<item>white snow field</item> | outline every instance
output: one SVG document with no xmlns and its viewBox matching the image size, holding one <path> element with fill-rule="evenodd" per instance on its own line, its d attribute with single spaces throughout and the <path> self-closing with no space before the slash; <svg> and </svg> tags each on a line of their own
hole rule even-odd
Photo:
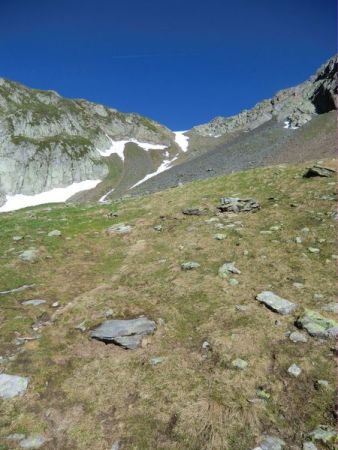
<svg viewBox="0 0 338 450">
<path fill-rule="evenodd" d="M 113 154 L 117 154 L 124 162 L 124 151 L 126 143 L 134 143 L 146 151 L 153 150 L 162 150 L 167 148 L 168 146 L 160 144 L 154 144 L 141 142 L 133 138 L 126 140 L 113 141 L 107 134 L 107 136 L 111 142 L 111 147 L 103 151 L 98 149 L 97 150 L 101 156 L 107 157 Z"/>
<path fill-rule="evenodd" d="M 55 188 L 49 191 L 48 191 L 33 195 L 29 195 L 17 194 L 12 196 L 8 195 L 6 196 L 7 202 L 0 208 L 0 212 L 7 212 L 17 210 L 23 208 L 49 203 L 59 203 L 64 202 L 79 192 L 95 188 L 102 180 L 87 180 L 75 183 L 63 188 Z"/>
<path fill-rule="evenodd" d="M 180 148 L 181 148 L 183 152 L 186 152 L 188 149 L 189 141 L 189 137 L 184 134 L 185 133 L 189 130 L 184 130 L 186 131 L 178 131 L 174 132 L 175 136 L 175 141 Z"/>
</svg>

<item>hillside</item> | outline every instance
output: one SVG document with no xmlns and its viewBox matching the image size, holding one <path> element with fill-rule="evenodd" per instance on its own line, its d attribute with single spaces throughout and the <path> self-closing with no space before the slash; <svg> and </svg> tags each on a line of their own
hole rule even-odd
<svg viewBox="0 0 338 450">
<path fill-rule="evenodd" d="M 335 383 L 334 340 L 324 334 L 322 324 L 334 326 L 335 296 L 335 177 L 303 178 L 309 162 L 291 166 L 281 165 L 245 171 L 198 181 L 152 195 L 100 204 L 44 206 L 0 215 L 0 226 L 1 374 L 22 376 L 21 396 L 0 400 L 0 446 L 2 450 L 21 448 L 33 439 L 44 449 L 57 450 L 93 449 L 98 450 L 164 449 L 193 450 L 273 450 L 333 449 L 335 436 Z M 141 316 L 155 322 L 152 334 L 145 336 L 139 349 L 129 350 L 113 343 L 107 344 L 91 337 L 92 330 L 107 320 L 137 318 Z M 253 213 L 222 213 L 216 208 L 224 196 L 257 199 L 261 208 Z M 280 314 L 256 300 L 261 291 L 270 291 L 286 300 L 287 314 Z M 182 215 L 182 208 L 199 207 L 201 215 Z M 319 162 L 321 166 L 334 168 L 333 158 Z M 304 320 L 304 315 L 309 318 L 312 329 Z"/>
<path fill-rule="evenodd" d="M 334 112 L 336 108 L 335 93 L 337 63 L 334 55 L 314 75 L 300 85 L 280 91 L 272 98 L 259 103 L 251 109 L 243 111 L 233 117 L 219 117 L 206 124 L 200 125 L 184 132 L 173 132 L 159 123 L 134 113 L 123 113 L 111 108 L 83 100 L 65 99 L 55 92 L 32 89 L 8 80 L 0 78 L 0 212 L 48 202 L 81 201 L 107 201 L 129 195 L 157 191 L 193 180 L 276 163 L 290 163 L 332 156 L 335 146 Z"/>
</svg>

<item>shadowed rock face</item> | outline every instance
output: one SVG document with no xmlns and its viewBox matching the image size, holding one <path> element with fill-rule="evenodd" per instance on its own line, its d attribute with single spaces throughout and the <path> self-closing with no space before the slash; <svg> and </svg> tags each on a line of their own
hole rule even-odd
<svg viewBox="0 0 338 450">
<path fill-rule="evenodd" d="M 103 323 L 91 332 L 91 337 L 102 341 L 106 343 L 113 343 L 128 349 L 135 349 L 141 345 L 143 336 L 153 334 L 156 328 L 155 322 L 142 317 L 141 318 L 129 320 L 110 320 Z"/>
</svg>

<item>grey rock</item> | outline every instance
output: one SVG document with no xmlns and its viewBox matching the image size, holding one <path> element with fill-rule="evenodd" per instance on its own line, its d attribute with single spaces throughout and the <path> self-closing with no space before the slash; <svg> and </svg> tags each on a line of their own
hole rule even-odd
<svg viewBox="0 0 338 450">
<path fill-rule="evenodd" d="M 13 235 L 12 240 L 18 242 L 16 241 L 20 241 L 24 239 L 24 237 L 22 236 L 14 236 Z"/>
<path fill-rule="evenodd" d="M 147 335 L 153 334 L 156 329 L 156 325 L 155 322 L 141 316 L 140 318 L 128 320 L 111 320 L 103 323 L 91 332 L 91 337 L 107 343 L 114 343 L 128 349 L 135 349 L 141 345 L 142 338 Z"/>
<path fill-rule="evenodd" d="M 43 304 L 47 303 L 46 302 L 46 300 L 38 299 L 30 299 L 32 300 L 27 300 L 22 302 L 21 304 L 24 305 L 28 305 L 37 306 Z"/>
<path fill-rule="evenodd" d="M 303 328 L 312 336 L 322 338 L 335 338 L 338 331 L 338 327 L 336 322 L 332 319 L 327 318 L 323 316 L 319 313 L 315 311 L 311 310 L 306 310 L 304 314 L 297 319 L 296 324 L 298 327 Z"/>
<path fill-rule="evenodd" d="M 336 430 L 329 426 L 319 425 L 316 429 L 312 431 L 309 435 L 313 440 L 317 440 L 325 444 L 328 443 L 332 442 L 336 439 L 337 435 Z"/>
<path fill-rule="evenodd" d="M 2 373 L 0 376 L 0 397 L 4 399 L 10 399 L 19 395 L 22 395 L 26 391 L 28 386 L 29 380 L 28 378 L 15 375 L 10 375 Z"/>
<path fill-rule="evenodd" d="M 231 366 L 236 369 L 243 370 L 248 366 L 248 362 L 240 358 L 237 358 L 231 362 Z"/>
<path fill-rule="evenodd" d="M 108 228 L 107 231 L 108 234 L 116 234 L 114 233 L 121 234 L 127 234 L 131 232 L 131 226 L 123 223 L 119 223 Z"/>
<path fill-rule="evenodd" d="M 303 450 L 318 450 L 317 446 L 312 442 L 308 441 L 310 442 L 304 442 L 303 445 Z"/>
<path fill-rule="evenodd" d="M 263 388 L 261 387 L 257 389 L 256 388 L 256 393 L 257 397 L 261 399 L 266 401 L 270 399 L 271 396 L 272 395 Z"/>
<path fill-rule="evenodd" d="M 303 289 L 305 287 L 303 283 L 298 282 L 294 282 L 293 285 L 295 288 L 299 289 Z"/>
<path fill-rule="evenodd" d="M 154 357 L 149 360 L 149 361 L 151 365 L 151 366 L 155 366 L 160 364 L 165 361 L 165 358 L 163 357 Z"/>
<path fill-rule="evenodd" d="M 277 437 L 271 436 L 265 436 L 262 440 L 257 448 L 257 450 L 283 450 L 283 449 L 286 445 L 286 443 L 281 439 Z"/>
<path fill-rule="evenodd" d="M 25 262 L 34 262 L 37 260 L 38 256 L 38 252 L 36 249 L 32 248 L 31 248 L 20 253 L 19 256 L 20 259 Z"/>
<path fill-rule="evenodd" d="M 316 380 L 314 384 L 316 389 L 319 390 L 324 388 L 325 389 L 329 388 L 329 383 L 328 381 L 323 379 L 318 379 L 320 380 Z"/>
<path fill-rule="evenodd" d="M 324 311 L 331 312 L 337 314 L 338 314 L 338 303 L 332 303 L 334 302 L 327 304 L 322 306 L 321 309 Z"/>
<path fill-rule="evenodd" d="M 223 278 L 227 277 L 230 274 L 241 274 L 241 271 L 235 267 L 234 263 L 232 262 L 225 262 L 218 270 L 218 275 Z"/>
<path fill-rule="evenodd" d="M 75 329 L 82 331 L 80 332 L 85 332 L 86 330 L 86 324 L 85 326 L 86 321 L 82 321 L 81 323 L 75 326 Z"/>
<path fill-rule="evenodd" d="M 303 176 L 304 178 L 319 177 L 331 177 L 335 175 L 335 170 L 330 169 L 319 166 L 311 166 L 313 167 L 307 169 Z"/>
<path fill-rule="evenodd" d="M 15 434 L 11 434 L 6 437 L 7 440 L 16 441 L 20 441 L 24 439 L 25 439 L 26 435 L 21 433 L 13 433 Z"/>
<path fill-rule="evenodd" d="M 229 285 L 233 286 L 237 286 L 239 283 L 239 281 L 235 278 L 230 278 L 228 281 Z"/>
<path fill-rule="evenodd" d="M 159 232 L 163 230 L 163 229 L 162 225 L 155 225 L 153 228 L 154 230 Z"/>
<path fill-rule="evenodd" d="M 29 436 L 20 442 L 20 447 L 26 449 L 38 449 L 42 447 L 45 444 L 46 440 L 42 435 L 36 435 L 32 436 Z"/>
<path fill-rule="evenodd" d="M 120 444 L 120 441 L 114 441 L 112 445 L 111 450 L 121 450 L 122 448 Z"/>
<path fill-rule="evenodd" d="M 34 288 L 35 286 L 35 284 L 31 284 L 33 285 L 24 285 L 18 288 L 10 289 L 11 290 L 2 291 L 1 290 L 0 295 L 5 295 L 13 293 L 21 292 L 25 290 Z"/>
<path fill-rule="evenodd" d="M 188 270 L 192 270 L 197 268 L 200 267 L 200 264 L 196 262 L 192 261 L 188 261 L 181 264 L 182 271 L 183 270 L 187 271 Z"/>
<path fill-rule="evenodd" d="M 320 249 L 312 247 L 308 247 L 308 251 L 311 253 L 319 253 L 320 251 Z"/>
<path fill-rule="evenodd" d="M 290 340 L 295 343 L 306 343 L 308 339 L 307 338 L 305 334 L 297 331 L 295 331 L 291 333 L 289 337 Z"/>
<path fill-rule="evenodd" d="M 60 237 L 62 234 L 60 230 L 53 230 L 48 233 L 48 237 Z"/>
<path fill-rule="evenodd" d="M 288 373 L 293 376 L 296 377 L 297 377 L 301 374 L 302 370 L 301 369 L 298 365 L 294 364 L 292 364 L 288 369 Z"/>
<path fill-rule="evenodd" d="M 221 204 L 217 207 L 221 212 L 231 212 L 235 213 L 242 212 L 254 212 L 260 209 L 260 204 L 256 200 L 248 198 L 249 199 L 242 199 L 235 197 L 223 197 L 220 201 Z"/>
<path fill-rule="evenodd" d="M 196 207 L 189 207 L 183 209 L 182 212 L 185 215 L 190 215 L 199 216 L 207 214 L 207 210 L 202 208 Z"/>
<path fill-rule="evenodd" d="M 218 233 L 213 236 L 215 240 L 224 240 L 226 237 L 226 235 L 221 233 Z"/>
<path fill-rule="evenodd" d="M 287 300 L 280 297 L 272 292 L 268 291 L 264 291 L 257 295 L 256 299 L 260 302 L 264 304 L 270 309 L 280 314 L 284 315 L 292 313 L 297 307 L 297 305 Z"/>
</svg>

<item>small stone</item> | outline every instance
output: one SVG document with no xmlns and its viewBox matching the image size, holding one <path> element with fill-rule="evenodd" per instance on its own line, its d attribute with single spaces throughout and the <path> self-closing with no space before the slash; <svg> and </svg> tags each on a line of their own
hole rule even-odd
<svg viewBox="0 0 338 450">
<path fill-rule="evenodd" d="M 295 331 L 291 333 L 289 337 L 292 342 L 297 343 L 305 343 L 307 342 L 307 338 L 305 334 L 297 331 Z"/>
<path fill-rule="evenodd" d="M 85 322 L 87 321 L 84 321 L 82 322 L 74 327 L 76 328 L 75 329 L 82 331 L 80 332 L 85 332 L 86 330 Z"/>
<path fill-rule="evenodd" d="M 163 230 L 163 229 L 162 225 L 155 225 L 153 228 L 154 230 L 159 232 Z"/>
<path fill-rule="evenodd" d="M 280 230 L 280 226 L 274 225 L 276 226 L 271 226 L 270 229 L 272 231 L 276 231 Z"/>
<path fill-rule="evenodd" d="M 321 300 L 325 297 L 321 294 L 315 293 L 317 294 L 313 294 L 315 295 L 313 296 L 315 300 Z"/>
<path fill-rule="evenodd" d="M 151 365 L 151 366 L 155 366 L 159 364 L 160 364 L 165 361 L 165 358 L 163 357 L 154 357 L 149 360 L 149 361 Z"/>
<path fill-rule="evenodd" d="M 7 440 L 17 441 L 21 441 L 21 440 L 25 439 L 26 435 L 25 434 L 17 433 L 13 433 L 15 434 L 11 434 L 6 437 Z"/>
<path fill-rule="evenodd" d="M 215 228 L 220 229 L 225 229 L 225 225 L 221 223 L 216 223 L 215 226 Z"/>
<path fill-rule="evenodd" d="M 295 288 L 299 289 L 303 289 L 305 287 L 303 283 L 298 282 L 294 282 L 293 285 Z"/>
<path fill-rule="evenodd" d="M 110 318 L 108 317 L 112 317 L 114 315 L 114 311 L 112 309 L 108 309 L 105 313 L 105 317 Z"/>
<path fill-rule="evenodd" d="M 56 308 L 60 306 L 60 304 L 57 300 L 56 302 L 53 302 L 52 305 L 53 308 Z"/>
<path fill-rule="evenodd" d="M 43 436 L 39 435 L 35 435 L 37 436 L 30 436 L 20 442 L 20 447 L 26 449 L 38 449 L 43 446 L 46 441 L 46 440 Z"/>
<path fill-rule="evenodd" d="M 248 250 L 244 250 L 243 253 L 244 256 L 248 256 L 249 255 L 249 251 Z"/>
<path fill-rule="evenodd" d="M 223 240 L 227 237 L 226 236 L 225 234 L 218 233 L 213 236 L 215 240 Z"/>
<path fill-rule="evenodd" d="M 235 309 L 239 311 L 244 312 L 248 310 L 248 306 L 244 305 L 237 305 L 236 304 Z"/>
<path fill-rule="evenodd" d="M 296 236 L 298 237 L 295 238 L 295 242 L 298 244 L 301 244 L 302 242 L 302 241 L 301 237 Z"/>
<path fill-rule="evenodd" d="M 119 223 L 110 227 L 106 230 L 109 235 L 117 233 L 118 234 L 127 234 L 131 232 L 131 226 L 123 223 Z"/>
<path fill-rule="evenodd" d="M 287 445 L 284 441 L 277 437 L 271 436 L 265 436 L 259 445 L 258 449 L 263 450 L 283 450 L 283 448 Z"/>
<path fill-rule="evenodd" d="M 238 280 L 234 278 L 230 278 L 228 282 L 230 284 L 228 285 L 235 286 L 239 285 L 239 281 Z"/>
<path fill-rule="evenodd" d="M 182 209 L 182 213 L 185 215 L 192 215 L 197 216 L 204 215 L 208 212 L 206 211 L 208 210 L 197 207 L 190 207 Z"/>
<path fill-rule="evenodd" d="M 241 274 L 241 271 L 235 267 L 234 263 L 232 262 L 226 262 L 220 267 L 218 271 L 218 275 L 223 278 L 227 277 L 230 273 L 235 274 Z"/>
<path fill-rule="evenodd" d="M 297 307 L 297 305 L 287 300 L 280 297 L 272 292 L 268 291 L 263 291 L 255 297 L 259 302 L 263 303 L 270 309 L 283 315 L 289 314 L 293 312 Z"/>
<path fill-rule="evenodd" d="M 202 344 L 202 348 L 203 350 L 207 350 L 210 349 L 210 345 L 208 341 L 204 341 Z"/>
<path fill-rule="evenodd" d="M 52 231 L 48 233 L 48 237 L 60 237 L 62 235 L 61 231 L 60 231 L 56 229 L 57 230 L 52 230 Z"/>
<path fill-rule="evenodd" d="M 305 228 L 302 228 L 301 232 L 304 234 L 310 233 L 308 232 L 311 230 L 307 227 L 303 227 Z"/>
<path fill-rule="evenodd" d="M 28 378 L 15 375 L 10 375 L 2 373 L 0 376 L 0 397 L 4 399 L 10 399 L 16 396 L 21 395 L 25 392 L 28 386 L 29 380 Z"/>
<path fill-rule="evenodd" d="M 231 212 L 235 213 L 244 212 L 257 212 L 260 208 L 260 204 L 254 199 L 246 198 L 248 199 L 241 199 L 237 197 L 224 197 L 220 199 L 220 206 L 216 207 L 222 212 Z"/>
<path fill-rule="evenodd" d="M 315 381 L 314 385 L 317 390 L 324 389 L 322 388 L 327 389 L 329 386 L 329 382 L 327 380 L 321 379 L 316 381 Z"/>
<path fill-rule="evenodd" d="M 37 260 L 38 256 L 38 252 L 36 249 L 32 248 L 31 248 L 20 253 L 19 256 L 20 259 L 25 262 L 34 262 Z"/>
<path fill-rule="evenodd" d="M 319 425 L 315 430 L 308 434 L 313 440 L 317 440 L 320 441 L 325 444 L 334 441 L 336 438 L 337 433 L 336 432 L 332 427 L 321 425 Z"/>
<path fill-rule="evenodd" d="M 244 360 L 240 358 L 237 358 L 231 362 L 231 366 L 234 368 L 241 370 L 244 370 L 248 365 L 248 363 Z"/>
<path fill-rule="evenodd" d="M 272 233 L 272 231 L 268 230 L 264 230 L 260 231 L 260 234 L 265 235 L 271 235 Z"/>
<path fill-rule="evenodd" d="M 22 236 L 13 236 L 12 240 L 15 241 L 19 241 L 25 238 Z"/>
<path fill-rule="evenodd" d="M 121 450 L 121 448 L 120 441 L 114 441 L 112 445 L 111 450 Z"/>
<path fill-rule="evenodd" d="M 288 373 L 293 376 L 296 377 L 297 377 L 301 374 L 302 370 L 301 369 L 298 365 L 294 364 L 292 364 L 288 369 Z"/>
<path fill-rule="evenodd" d="M 310 442 L 304 442 L 303 445 L 303 450 L 318 450 L 317 446 L 314 443 Z"/>
<path fill-rule="evenodd" d="M 188 261 L 181 264 L 182 271 L 183 270 L 187 271 L 188 270 L 192 270 L 197 268 L 200 267 L 200 264 L 196 262 L 192 261 Z"/>
<path fill-rule="evenodd" d="M 46 300 L 38 299 L 30 299 L 32 300 L 28 300 L 21 303 L 23 305 L 28 305 L 37 306 L 43 304 L 47 303 L 46 302 Z"/>
<path fill-rule="evenodd" d="M 308 251 L 311 253 L 319 253 L 320 251 L 320 249 L 312 247 L 308 247 Z"/>
<path fill-rule="evenodd" d="M 321 309 L 324 311 L 331 312 L 337 314 L 338 314 L 338 303 L 333 302 L 322 306 Z"/>
</svg>

